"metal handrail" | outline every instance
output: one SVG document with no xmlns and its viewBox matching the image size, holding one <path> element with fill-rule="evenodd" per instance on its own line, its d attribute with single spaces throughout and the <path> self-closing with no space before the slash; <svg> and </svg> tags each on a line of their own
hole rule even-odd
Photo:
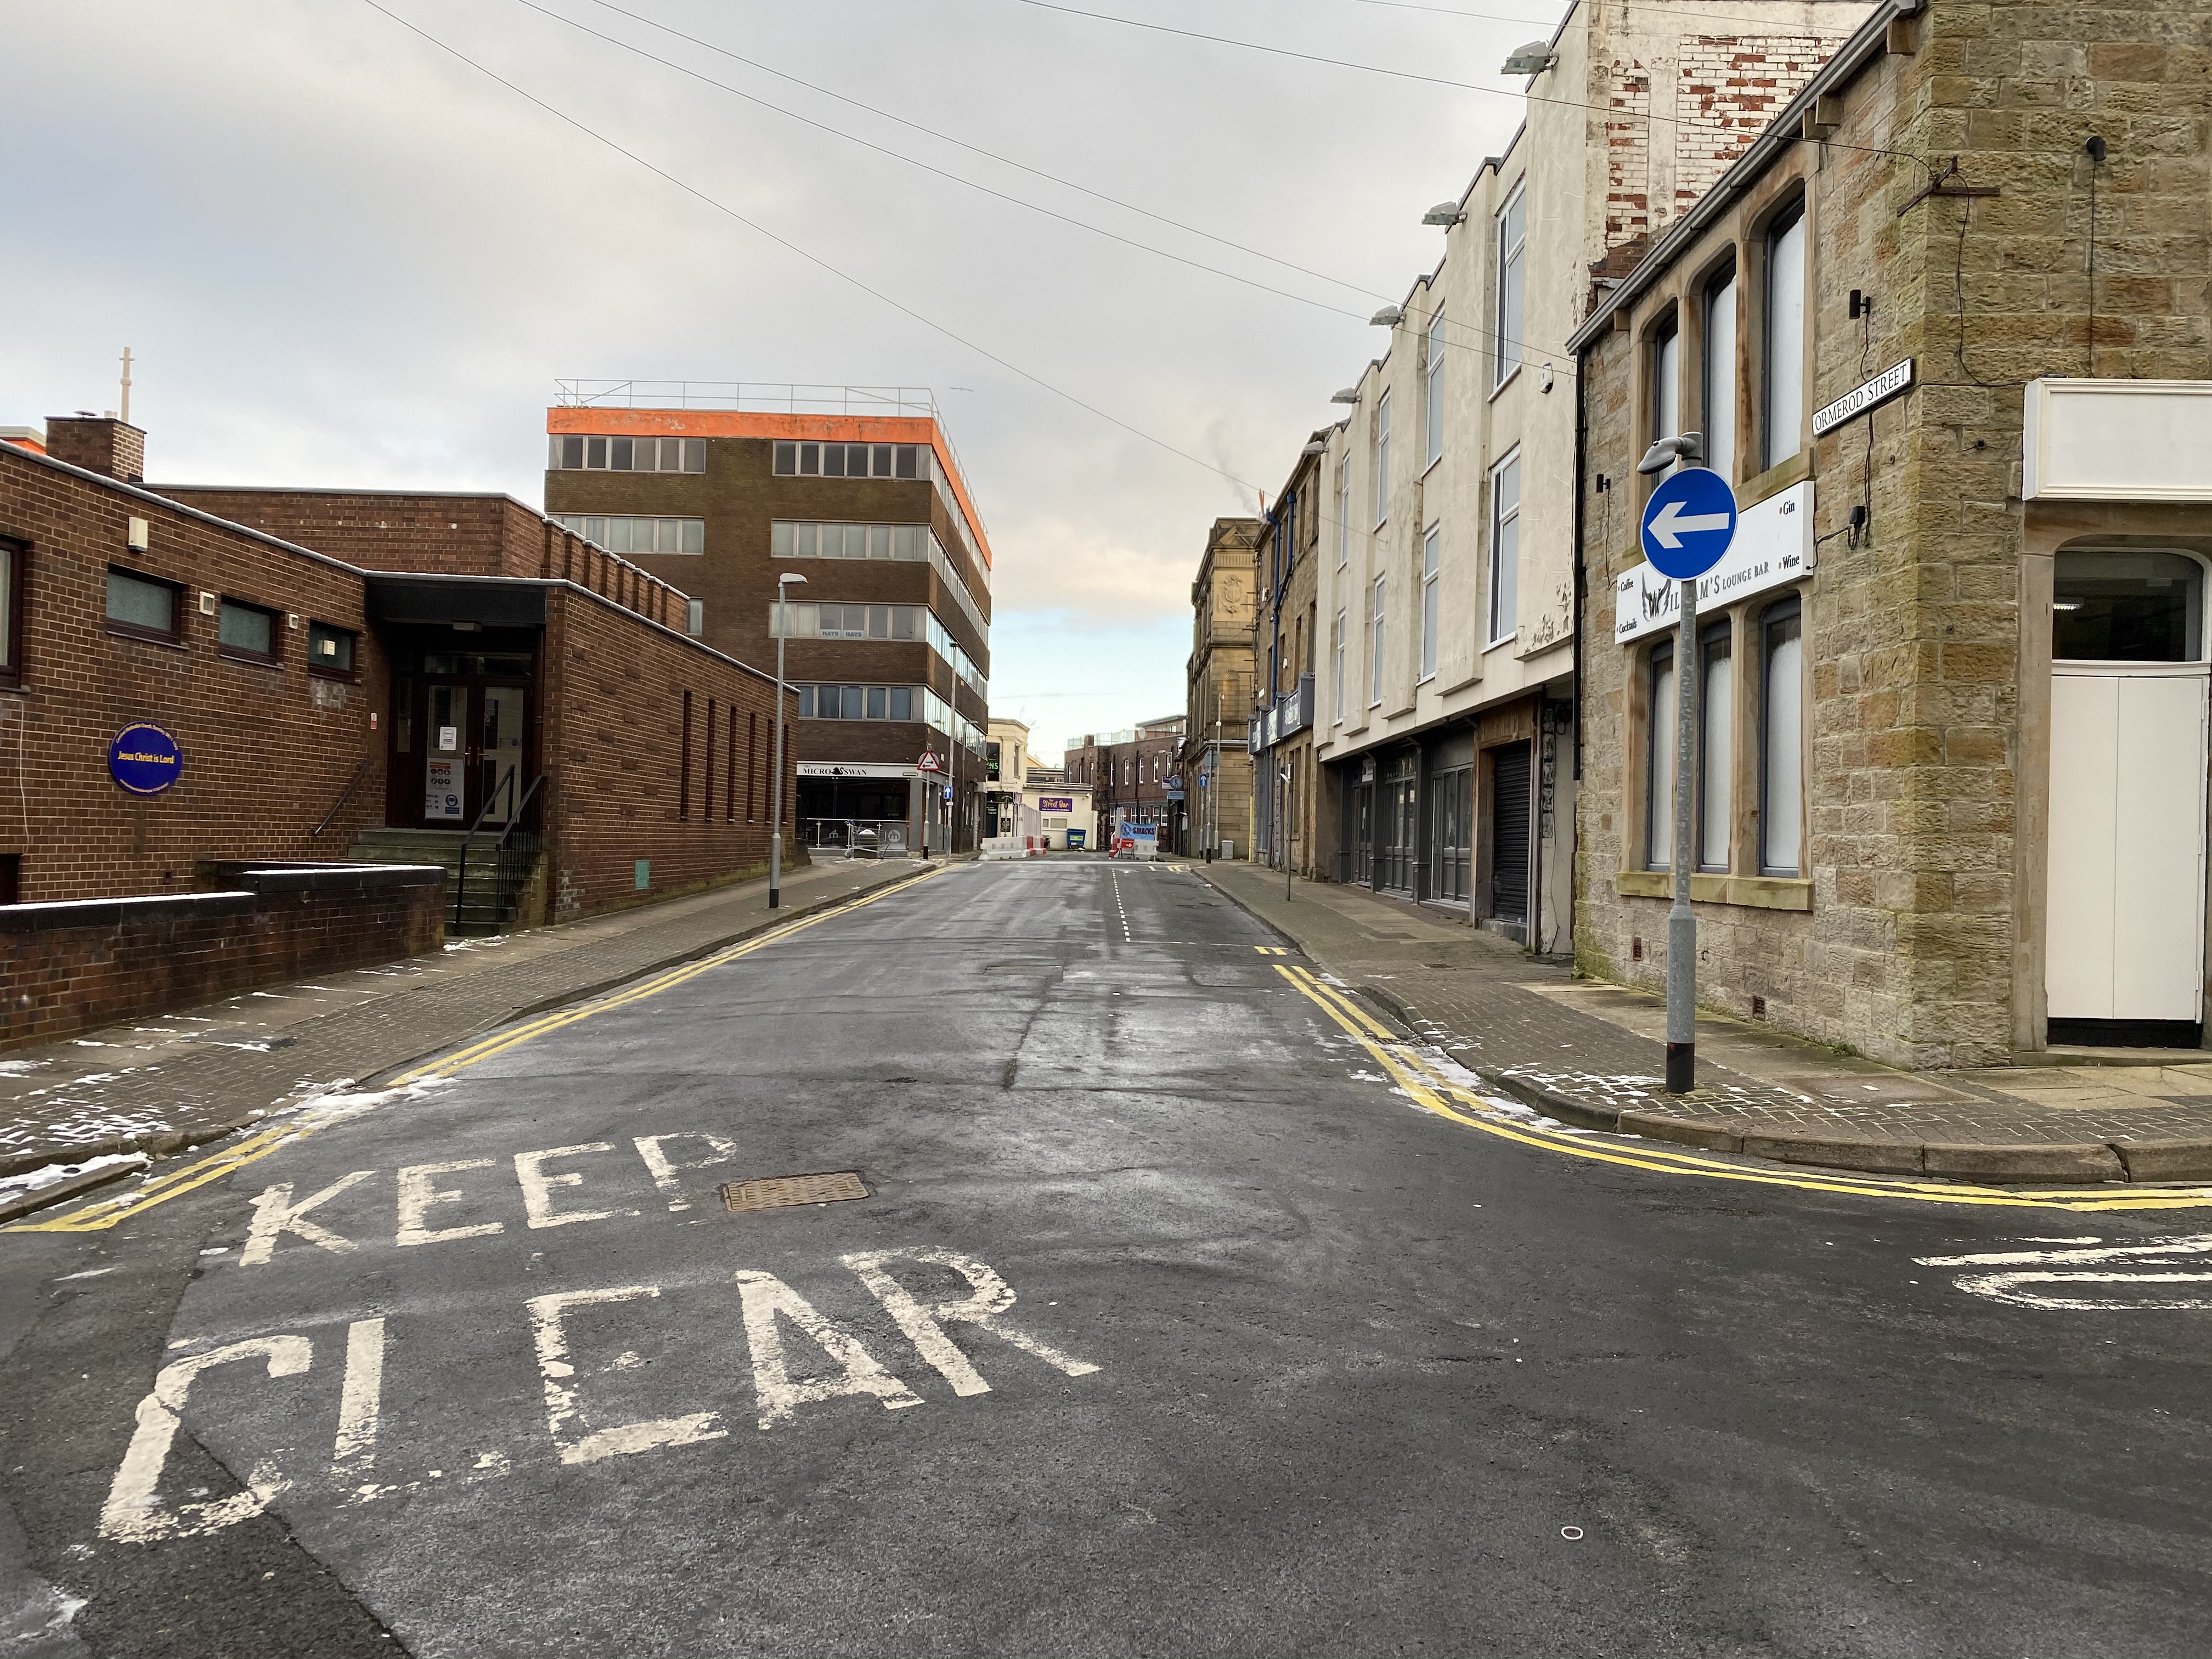
<svg viewBox="0 0 2212 1659">
<path fill-rule="evenodd" d="M 374 751 L 364 755 L 346 787 L 323 819 L 309 835 L 309 839 L 318 838 L 328 827 L 345 805 L 374 758 Z"/>
<path fill-rule="evenodd" d="M 463 921 L 468 853 L 489 814 L 503 795 L 511 803 L 509 811 L 493 848 L 495 870 L 503 869 L 503 857 L 509 837 L 520 827 L 525 815 L 549 775 L 542 773 L 533 779 L 518 803 L 513 798 L 519 769 L 509 769 L 465 833 L 459 851 L 454 884 L 453 927 L 457 932 Z M 494 893 L 495 920 L 504 908 L 507 898 L 503 879 Z"/>
</svg>

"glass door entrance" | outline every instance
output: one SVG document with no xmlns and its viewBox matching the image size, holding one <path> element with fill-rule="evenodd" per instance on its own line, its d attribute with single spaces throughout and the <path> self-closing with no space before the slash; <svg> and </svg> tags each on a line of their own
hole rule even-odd
<svg viewBox="0 0 2212 1659">
<path fill-rule="evenodd" d="M 465 827 L 481 818 L 486 825 L 506 825 L 516 813 L 526 781 L 522 775 L 528 694 L 526 687 L 427 680 L 422 730 L 425 748 L 422 816 L 426 827 Z"/>
</svg>

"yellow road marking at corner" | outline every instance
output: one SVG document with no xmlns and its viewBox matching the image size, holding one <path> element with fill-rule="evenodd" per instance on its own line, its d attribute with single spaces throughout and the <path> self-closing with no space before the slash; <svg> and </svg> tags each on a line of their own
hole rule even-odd
<svg viewBox="0 0 2212 1659">
<path fill-rule="evenodd" d="M 2167 1188 L 2108 1197 L 2073 1189 L 2006 1191 L 1936 1182 L 1861 1179 L 1843 1176 L 1790 1175 L 1681 1153 L 1550 1133 L 1486 1115 L 1472 1115 L 1447 1103 L 1446 1094 L 1485 1111 L 1481 1097 L 1441 1073 L 1356 1004 L 1302 968 L 1277 964 L 1277 971 L 1356 1040 L 1416 1103 L 1438 1115 L 1507 1140 L 1593 1161 L 1662 1173 L 1852 1195 L 1942 1204 L 2089 1212 L 2120 1210 L 2157 1210 L 2212 1206 L 2212 1188 Z"/>
<path fill-rule="evenodd" d="M 383 1087 L 395 1090 L 435 1078 L 446 1077 L 540 1036 L 605 1012 L 638 1002 L 811 927 L 854 911 L 942 873 L 945 866 L 936 866 L 852 900 L 752 937 L 607 995 L 538 1018 L 404 1073 Z M 0 1231 L 86 1232 L 106 1230 L 156 1206 L 224 1177 L 289 1144 L 343 1118 L 272 1125 L 213 1155 L 173 1171 L 128 1194 L 100 1201 L 44 1221 L 18 1223 Z"/>
</svg>

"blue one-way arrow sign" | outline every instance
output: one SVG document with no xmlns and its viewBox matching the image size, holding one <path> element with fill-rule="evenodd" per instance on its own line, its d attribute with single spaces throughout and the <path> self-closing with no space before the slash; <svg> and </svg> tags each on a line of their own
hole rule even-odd
<svg viewBox="0 0 2212 1659">
<path fill-rule="evenodd" d="M 1728 550 L 1735 532 L 1738 512 L 1733 491 L 1724 478 L 1708 468 L 1690 468 L 1679 471 L 1662 481 L 1649 501 L 1642 522 L 1642 545 L 1652 565 L 1666 576 L 1679 580 L 1693 579 L 1711 570 Z"/>
</svg>

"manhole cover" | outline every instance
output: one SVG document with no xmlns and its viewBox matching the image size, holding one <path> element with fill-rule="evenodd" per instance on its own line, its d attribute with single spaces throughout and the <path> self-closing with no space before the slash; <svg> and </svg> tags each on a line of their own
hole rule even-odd
<svg viewBox="0 0 2212 1659">
<path fill-rule="evenodd" d="M 870 1195 L 857 1173 L 848 1171 L 754 1180 L 726 1184 L 720 1188 L 727 1210 L 733 1212 L 863 1199 Z"/>
</svg>

